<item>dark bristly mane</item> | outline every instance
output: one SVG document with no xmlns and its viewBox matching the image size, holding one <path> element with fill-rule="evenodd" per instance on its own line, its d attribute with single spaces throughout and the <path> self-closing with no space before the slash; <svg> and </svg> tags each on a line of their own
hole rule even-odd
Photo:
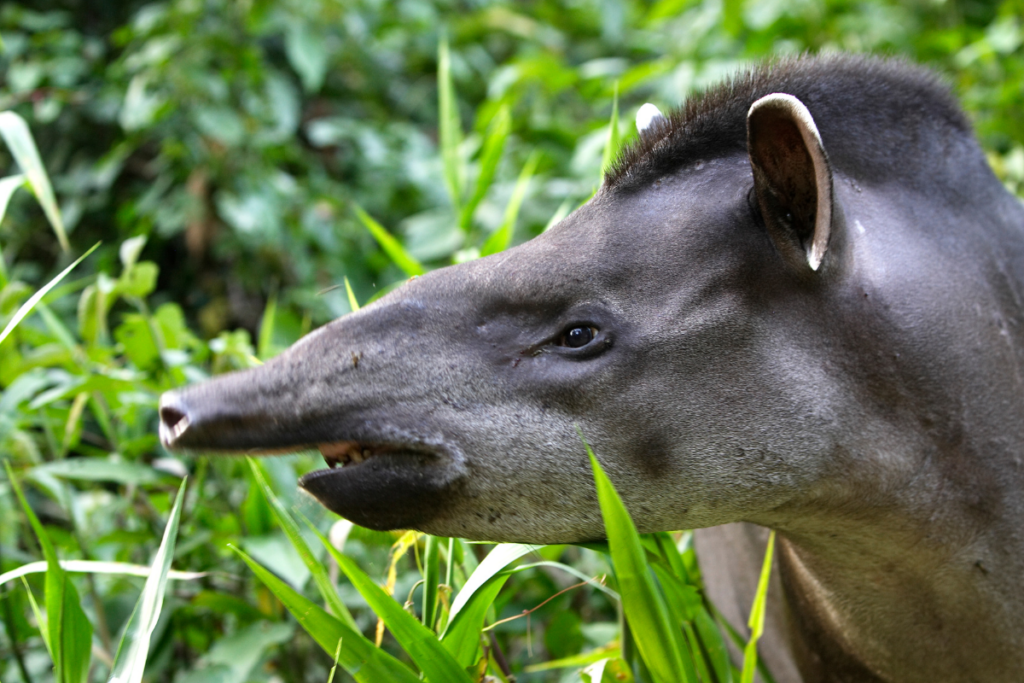
<svg viewBox="0 0 1024 683">
<path fill-rule="evenodd" d="M 653 124 L 646 133 L 627 147 L 605 177 L 605 189 L 635 190 L 694 161 L 746 151 L 746 114 L 751 104 L 765 95 L 778 92 L 794 95 L 807 106 L 815 120 L 834 168 L 864 183 L 880 182 L 898 177 L 916 182 L 910 175 L 920 171 L 922 163 L 934 173 L 935 159 L 950 159 L 949 170 L 955 172 L 955 159 L 980 153 L 970 132 L 970 125 L 949 90 L 933 72 L 900 60 L 848 55 L 785 58 L 761 64 L 688 99 L 683 106 Z"/>
</svg>

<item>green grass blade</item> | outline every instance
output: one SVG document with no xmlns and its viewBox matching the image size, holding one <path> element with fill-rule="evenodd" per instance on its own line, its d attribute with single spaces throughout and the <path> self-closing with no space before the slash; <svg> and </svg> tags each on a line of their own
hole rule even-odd
<svg viewBox="0 0 1024 683">
<path fill-rule="evenodd" d="M 56 234 L 63 251 L 69 252 L 70 248 L 62 218 L 50 182 L 27 124 L 19 115 L 12 111 L 0 112 L 0 133 L 12 155 L 26 177 L 29 184 Z"/>
<path fill-rule="evenodd" d="M 511 243 L 515 225 L 521 205 L 533 176 L 540 157 L 539 152 L 535 151 L 530 155 L 519 176 L 512 194 L 507 205 L 502 225 L 485 242 L 481 250 L 481 256 L 486 256 L 505 250 Z"/>
<path fill-rule="evenodd" d="M 22 582 L 27 594 L 32 612 L 37 624 L 39 624 L 41 628 L 40 632 L 45 646 L 48 653 L 53 659 L 52 648 L 50 644 L 48 630 L 45 628 L 46 620 L 39 606 L 31 587 L 23 577 Z"/>
<path fill-rule="evenodd" d="M 374 611 L 380 617 L 399 643 L 431 682 L 446 683 L 472 683 L 470 679 L 460 664 L 445 648 L 430 629 L 404 610 L 398 602 L 365 574 L 354 561 L 335 549 L 321 534 L 321 540 L 340 568 Z"/>
<path fill-rule="evenodd" d="M 11 198 L 16 190 L 26 186 L 26 176 L 22 174 L 0 178 L 0 221 L 2 221 Z"/>
<path fill-rule="evenodd" d="M 563 220 L 571 211 L 573 207 L 573 200 L 570 198 L 566 198 L 549 220 L 541 232 L 546 232 Z"/>
<path fill-rule="evenodd" d="M 639 535 L 621 499 L 589 446 L 584 442 L 594 473 L 597 492 L 624 610 L 641 656 L 657 683 L 677 683 L 695 680 L 695 671 L 684 668 L 683 647 L 678 630 L 670 620 L 666 603 L 659 593 L 653 579 Z"/>
<path fill-rule="evenodd" d="M 462 139 L 462 131 L 454 85 L 451 76 L 450 53 L 447 38 L 442 38 L 438 48 L 438 77 L 439 135 L 445 182 L 456 214 L 460 213 L 463 193 L 464 171 L 460 151 Z"/>
<path fill-rule="evenodd" d="M 480 636 L 488 610 L 510 575 L 502 573 L 510 563 L 531 552 L 537 550 L 539 546 L 520 544 L 500 544 L 493 549 L 475 569 L 453 601 L 447 626 L 442 636 L 442 642 L 463 668 L 473 664 L 480 641 Z"/>
<path fill-rule="evenodd" d="M 361 308 L 359 303 L 351 286 L 349 279 L 345 276 L 344 282 L 349 305 L 352 312 L 358 311 Z"/>
<path fill-rule="evenodd" d="M 480 645 L 482 629 L 489 609 L 496 599 L 498 594 L 509 578 L 509 574 L 498 574 L 477 590 L 472 595 L 459 612 L 457 619 L 450 619 L 441 641 L 450 654 L 464 667 L 470 667 L 475 661 Z"/>
<path fill-rule="evenodd" d="M 602 164 L 602 176 L 608 172 L 615 161 L 617 157 L 620 144 L 618 94 L 618 81 L 614 86 L 613 105 L 611 117 L 609 124 L 609 133 L 603 155 Z"/>
<path fill-rule="evenodd" d="M 131 563 L 81 560 L 60 560 L 60 565 L 63 570 L 70 573 L 83 573 L 141 577 L 146 579 L 153 572 L 151 567 Z M 25 564 L 0 575 L 0 587 L 13 580 L 30 574 L 46 572 L 47 566 L 46 561 Z M 196 580 L 206 577 L 208 572 L 187 572 L 170 570 L 167 578 L 174 580 Z"/>
<path fill-rule="evenodd" d="M 384 251 L 392 261 L 410 277 L 421 275 L 426 272 L 424 267 L 402 247 L 398 240 L 368 214 L 358 205 L 353 203 L 352 207 L 358 218 L 370 232 Z"/>
<path fill-rule="evenodd" d="M 323 599 L 335 616 L 344 622 L 346 626 L 354 630 L 359 630 L 350 612 L 341 599 L 323 564 L 317 560 L 302 537 L 297 524 L 271 489 L 258 462 L 251 458 L 246 458 L 254 478 L 268 503 L 272 513 L 308 569 Z"/>
<path fill-rule="evenodd" d="M 111 676 L 111 682 L 128 683 L 141 683 L 153 633 L 160 617 L 179 526 L 181 512 L 185 498 L 186 480 L 182 480 L 165 529 L 161 543 L 153 559 L 151 571 L 129 623 L 134 623 L 134 634 L 129 639 L 127 627 L 118 650 Z"/>
<path fill-rule="evenodd" d="M 726 643 L 713 618 L 704 608 L 696 612 L 694 622 L 695 629 L 719 683 L 733 683 L 733 668 L 730 661 Z"/>
<path fill-rule="evenodd" d="M 523 556 L 540 549 L 538 545 L 508 543 L 497 545 L 480 563 L 470 576 L 452 603 L 450 614 L 450 620 L 456 619 L 461 611 L 469 601 L 473 594 L 511 563 Z"/>
<path fill-rule="evenodd" d="M 763 632 L 765 616 L 765 609 L 774 548 L 775 533 L 773 530 L 769 536 L 757 590 L 749 619 L 749 626 L 751 630 L 751 636 L 744 651 L 744 663 L 741 675 L 741 683 L 753 683 L 758 659 L 756 645 Z"/>
<path fill-rule="evenodd" d="M 260 360 L 267 361 L 272 351 L 273 336 L 276 314 L 277 300 L 276 295 L 271 295 L 268 299 L 261 321 L 258 336 L 257 355 Z"/>
<path fill-rule="evenodd" d="M 479 165 L 479 172 L 473 192 L 469 200 L 462 208 L 460 215 L 460 226 L 462 230 L 468 232 L 471 227 L 473 213 L 486 194 L 492 184 L 505 147 L 506 142 L 511 130 L 511 117 L 508 105 L 503 105 L 494 116 L 491 122 L 481 151 Z"/>
<path fill-rule="evenodd" d="M 98 242 L 48 283 L 29 298 L 18 310 L 0 335 L 0 345 L 13 330 L 32 310 L 41 299 L 55 286 L 98 247 L 100 243 Z"/>
<path fill-rule="evenodd" d="M 45 580 L 46 630 L 45 638 L 49 643 L 55 669 L 54 680 L 60 683 L 83 683 L 89 667 L 91 651 L 92 628 L 83 611 L 77 591 L 60 565 L 53 544 L 42 525 L 28 504 L 8 462 L 4 462 L 8 479 L 37 537 L 47 563 L 47 571 Z"/>
<path fill-rule="evenodd" d="M 408 668 L 386 652 L 376 647 L 358 631 L 351 628 L 296 591 L 253 560 L 239 548 L 232 548 L 282 603 L 317 643 L 329 654 L 335 653 L 340 639 L 342 646 L 337 661 L 358 683 L 379 683 L 383 681 L 398 683 L 421 683 L 420 679 Z"/>
<path fill-rule="evenodd" d="M 423 590 L 422 613 L 423 624 L 429 629 L 433 631 L 436 620 L 437 594 L 440 578 L 440 561 L 439 544 L 442 539 L 428 534 L 425 540 L 425 547 L 423 565 Z"/>
</svg>

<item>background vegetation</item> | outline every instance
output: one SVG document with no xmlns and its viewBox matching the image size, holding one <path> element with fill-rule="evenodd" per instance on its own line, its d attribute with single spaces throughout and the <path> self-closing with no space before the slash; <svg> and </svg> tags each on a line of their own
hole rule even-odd
<svg viewBox="0 0 1024 683">
<path fill-rule="evenodd" d="M 0 458 L 11 466 L 61 558 L 151 564 L 183 473 L 189 475 L 173 566 L 206 576 L 172 582 L 153 634 L 146 677 L 166 681 L 326 680 L 333 660 L 287 616 L 281 604 L 226 545 L 233 543 L 312 597 L 316 589 L 243 461 L 174 456 L 162 451 L 155 436 L 156 402 L 161 390 L 272 356 L 310 329 L 351 309 L 343 278 L 362 302 L 405 278 L 411 263 L 382 250 L 367 225 L 370 216 L 399 239 L 409 257 L 432 268 L 530 237 L 587 198 L 599 184 L 616 90 L 625 123 L 645 100 L 667 109 L 752 60 L 767 56 L 833 49 L 904 55 L 941 71 L 960 95 L 997 172 L 1012 190 L 1024 193 L 1024 1 L 847 0 L 541 0 L 518 2 L 415 0 L 174 0 L 160 3 L 35 0 L 0 4 L 0 111 L 12 110 L 28 121 L 53 182 L 68 236 L 66 251 L 29 191 L 15 191 L 0 227 L 0 330 L 28 298 L 97 241 L 99 245 L 0 345 Z M 495 652 L 520 681 L 579 680 L 578 668 L 528 672 L 529 666 L 614 644 L 619 635 L 615 600 L 597 588 L 580 586 L 543 602 L 580 580 L 550 565 L 515 573 L 498 596 L 491 620 L 539 609 L 493 629 Z M 55 676 L 29 595 L 43 592 L 42 574 L 0 587 L 0 680 L 41 683 Z M 138 597 L 143 579 L 88 573 L 73 579 L 94 632 L 89 680 L 106 680 L 122 628 Z M 0 573 L 42 557 L 8 482 L 0 479 Z M 321 465 L 309 454 L 262 462 L 271 489 L 326 530 L 332 522 L 312 504 L 295 498 L 297 475 Z M 344 552 L 377 581 L 385 580 L 394 536 L 354 530 Z M 586 549 L 550 547 L 539 552 L 593 578 L 609 572 L 604 556 Z M 343 581 L 338 590 L 359 628 L 376 638 L 376 617 L 356 590 Z M 421 575 L 411 549 L 394 565 L 394 595 L 411 595 Z M 439 44 L 450 44 L 448 116 L 439 119 Z M 1 175 L 19 174 L 19 165 L 0 148 Z M 384 648 L 402 652 L 388 633 Z"/>
</svg>

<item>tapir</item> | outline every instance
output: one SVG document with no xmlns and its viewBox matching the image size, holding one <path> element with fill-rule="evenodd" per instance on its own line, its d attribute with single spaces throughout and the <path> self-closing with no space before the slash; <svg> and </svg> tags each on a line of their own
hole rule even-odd
<svg viewBox="0 0 1024 683">
<path fill-rule="evenodd" d="M 664 115 L 646 108 L 639 136 L 623 153 L 593 198 L 552 229 L 512 250 L 418 276 L 370 306 L 323 326 L 265 365 L 164 394 L 160 409 L 162 441 L 168 448 L 218 452 L 272 453 L 317 447 L 330 467 L 303 476 L 300 486 L 337 514 L 374 529 L 413 528 L 444 536 L 539 543 L 581 542 L 605 537 L 592 472 L 580 434 L 590 443 L 642 532 L 698 528 L 697 549 L 711 597 L 725 616 L 741 623 L 761 564 L 764 528 L 777 531 L 777 566 L 763 655 L 778 681 L 1003 682 L 1024 680 L 1024 208 L 994 176 L 956 99 L 933 73 L 897 60 L 837 55 L 784 59 L 751 68 Z"/>
</svg>

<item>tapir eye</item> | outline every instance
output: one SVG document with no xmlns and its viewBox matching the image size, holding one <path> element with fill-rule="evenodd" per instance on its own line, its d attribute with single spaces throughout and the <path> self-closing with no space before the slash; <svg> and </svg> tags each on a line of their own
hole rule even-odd
<svg viewBox="0 0 1024 683">
<path fill-rule="evenodd" d="M 598 331 L 595 327 L 589 326 L 576 326 L 571 328 L 564 333 L 559 341 L 559 345 L 571 348 L 578 348 L 588 345 L 596 336 Z"/>
</svg>

